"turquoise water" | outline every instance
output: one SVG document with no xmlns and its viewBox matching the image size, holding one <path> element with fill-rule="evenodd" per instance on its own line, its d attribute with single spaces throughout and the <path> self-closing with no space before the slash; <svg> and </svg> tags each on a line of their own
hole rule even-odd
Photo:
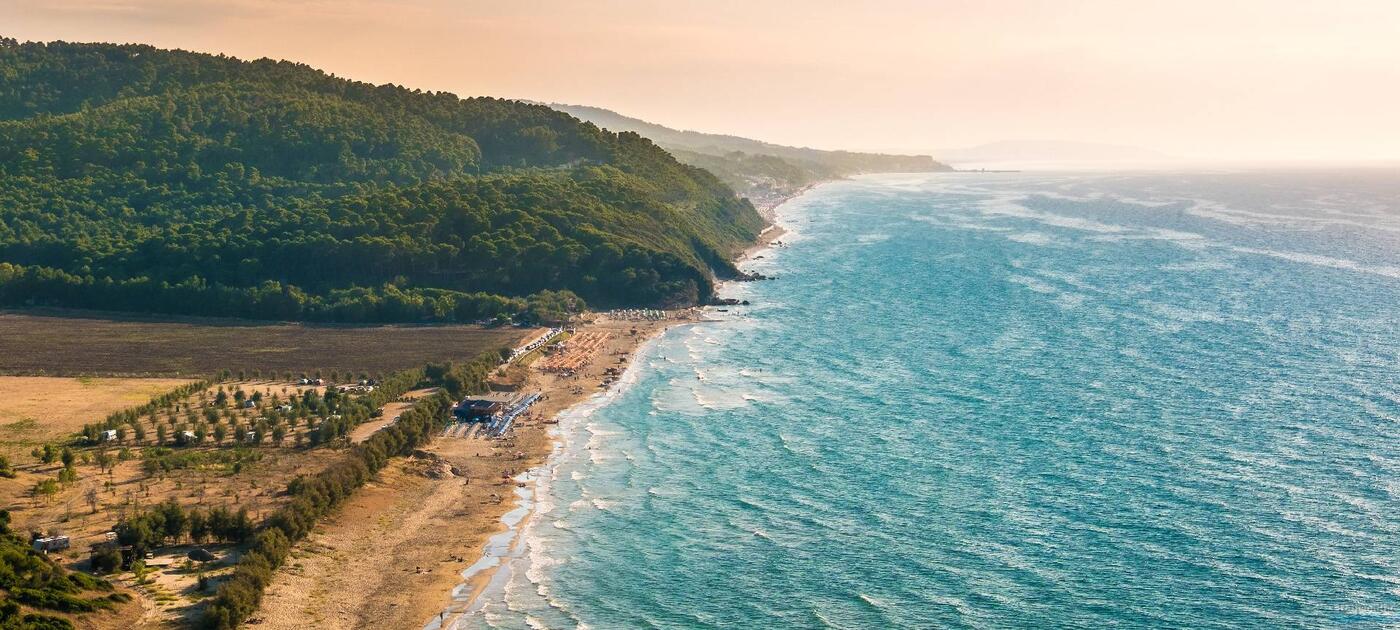
<svg viewBox="0 0 1400 630">
<path fill-rule="evenodd" d="M 1178 627 L 1201 628 L 1396 627 L 1400 615 L 1400 174 L 1356 173 L 1167 175 L 950 174 L 874 177 L 826 185 L 781 208 L 788 243 L 747 266 L 780 279 L 728 288 L 755 306 L 715 314 L 723 321 L 672 330 L 649 348 L 614 397 L 574 412 L 562 425 L 564 446 L 544 476 L 522 555 L 466 627 L 838 627 Z"/>
</svg>

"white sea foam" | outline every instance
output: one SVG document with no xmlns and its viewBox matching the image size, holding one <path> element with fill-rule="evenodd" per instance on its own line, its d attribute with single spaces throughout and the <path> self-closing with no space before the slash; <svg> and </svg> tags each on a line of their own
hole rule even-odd
<svg viewBox="0 0 1400 630">
<path fill-rule="evenodd" d="M 1046 225 L 1087 232 L 1110 234 L 1122 233 L 1130 229 L 1123 226 L 1104 223 L 1087 219 L 1060 215 L 1034 210 L 1021 205 L 1011 198 L 1003 197 L 984 201 L 979 205 L 983 214 L 992 217 L 1005 217 L 1027 219 Z"/>
<path fill-rule="evenodd" d="M 1231 251 L 1240 253 L 1273 257 L 1287 261 L 1364 273 L 1396 279 L 1400 279 L 1400 266 L 1378 265 L 1368 265 L 1352 260 L 1313 254 L 1246 247 L 1230 247 Z"/>
<path fill-rule="evenodd" d="M 1383 215 L 1357 214 L 1334 212 L 1320 214 L 1303 214 L 1315 211 L 1314 207 L 1299 208 L 1299 214 L 1279 214 L 1238 209 L 1214 201 L 1195 199 L 1187 212 L 1192 215 L 1236 226 L 1292 229 L 1297 230 L 1317 230 L 1338 226 L 1389 232 L 1400 232 L 1400 227 Z M 1365 221 L 1343 218 L 1348 216 L 1373 219 Z"/>
<path fill-rule="evenodd" d="M 468 617 L 475 615 L 485 620 L 491 614 L 488 609 L 507 606 L 506 586 L 514 570 L 521 570 L 545 600 L 563 612 L 569 612 L 549 599 L 546 584 L 548 568 L 560 562 L 547 553 L 547 544 L 533 529 L 555 509 L 549 483 L 557 478 L 562 455 L 586 450 L 594 465 L 608 458 L 594 441 L 615 434 L 594 423 L 582 424 L 599 409 L 607 405 L 638 380 L 640 366 L 649 360 L 660 338 L 649 341 L 637 350 L 635 359 L 610 388 L 558 414 L 559 422 L 550 433 L 556 438 L 551 454 L 542 466 L 522 474 L 517 479 L 525 482 L 524 487 L 516 489 L 517 507 L 502 518 L 507 530 L 493 537 L 486 554 L 463 573 L 463 583 L 454 588 L 452 604 L 443 612 L 453 628 L 461 627 Z M 496 571 L 486 589 L 473 600 L 466 592 L 465 582 L 478 572 L 491 569 Z M 576 500 L 569 505 L 572 512 L 581 501 L 598 509 L 606 509 L 613 504 L 602 498 Z M 438 630 L 442 619 L 436 616 L 424 626 L 424 630 Z M 582 432 L 588 434 L 586 445 L 581 450 L 577 444 Z M 525 520 L 532 513 L 536 518 Z"/>
<path fill-rule="evenodd" d="M 1008 239 L 1017 242 L 1034 245 L 1044 246 L 1053 244 L 1056 240 L 1048 234 L 1037 232 L 1025 232 L 1023 233 L 1017 233 L 1007 236 Z"/>
<path fill-rule="evenodd" d="M 1147 303 L 1146 307 L 1152 312 L 1157 315 L 1173 321 L 1187 323 L 1222 323 L 1227 319 L 1216 312 L 1183 308 L 1172 304 L 1158 303 Z"/>
<path fill-rule="evenodd" d="M 1186 272 L 1194 272 L 1228 270 L 1234 267 L 1227 262 L 1219 259 L 1200 259 L 1186 262 L 1165 264 L 1158 267 L 1161 271 Z"/>
<path fill-rule="evenodd" d="M 1076 309 L 1083 305 L 1088 298 L 1082 294 L 1074 293 L 1062 293 L 1054 299 L 1057 306 L 1064 309 Z"/>
<path fill-rule="evenodd" d="M 1039 279 L 1027 276 L 1017 274 L 1013 274 L 1008 277 L 1009 281 L 1024 286 L 1029 289 L 1038 293 L 1048 294 L 1052 294 L 1060 292 L 1055 287 Z"/>
</svg>

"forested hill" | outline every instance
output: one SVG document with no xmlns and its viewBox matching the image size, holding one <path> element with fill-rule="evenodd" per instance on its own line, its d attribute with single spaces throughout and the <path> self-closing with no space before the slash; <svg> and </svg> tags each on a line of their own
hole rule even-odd
<svg viewBox="0 0 1400 630">
<path fill-rule="evenodd" d="M 781 193 L 819 181 L 862 173 L 947 171 L 953 169 L 927 155 L 901 155 L 823 150 L 779 145 L 737 136 L 679 130 L 623 115 L 607 109 L 588 106 L 553 104 L 555 108 L 607 129 L 620 132 L 635 132 L 656 142 L 683 162 L 709 170 L 740 192 L 753 193 L 775 188 Z"/>
<path fill-rule="evenodd" d="M 300 64 L 267 60 L 252 61 L 133 45 L 0 42 L 0 306 L 44 305 L 253 318 L 340 321 L 465 321 L 500 315 L 551 315 L 576 303 L 574 293 L 594 305 L 674 305 L 700 302 L 712 294 L 713 274 L 733 274 L 729 256 L 755 238 L 763 223 L 752 207 L 707 171 L 684 165 L 637 133 L 613 133 L 543 106 L 489 98 L 470 98 L 348 81 Z"/>
</svg>

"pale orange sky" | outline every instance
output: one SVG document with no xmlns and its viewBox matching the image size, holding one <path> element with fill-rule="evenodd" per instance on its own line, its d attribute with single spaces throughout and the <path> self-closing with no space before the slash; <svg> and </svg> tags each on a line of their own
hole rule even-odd
<svg viewBox="0 0 1400 630">
<path fill-rule="evenodd" d="M 293 59 L 354 79 L 459 93 L 595 105 L 675 127 L 731 133 L 783 143 L 845 149 L 927 151 L 1008 139 L 1051 139 L 1123 143 L 1204 159 L 1400 160 L 1400 0 L 988 0 L 912 1 L 757 0 L 697 2 L 654 0 L 0 0 L 0 34 L 30 40 L 138 42 L 239 56 Z"/>
</svg>

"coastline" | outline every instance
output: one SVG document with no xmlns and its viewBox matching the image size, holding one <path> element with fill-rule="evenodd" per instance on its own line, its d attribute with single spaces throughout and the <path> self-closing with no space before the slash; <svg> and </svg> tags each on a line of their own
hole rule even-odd
<svg viewBox="0 0 1400 630">
<path fill-rule="evenodd" d="M 740 263 L 745 261 L 754 259 L 757 254 L 770 248 L 783 236 L 787 234 L 787 230 L 776 223 L 772 223 L 759 234 L 757 242 L 745 249 L 735 262 Z"/>
<path fill-rule="evenodd" d="M 273 628 L 296 628 L 328 624 L 349 627 L 412 627 L 430 630 L 451 626 L 464 613 L 482 606 L 493 581 L 503 581 L 510 554 L 518 553 L 545 489 L 540 486 L 565 438 L 565 423 L 607 403 L 635 379 L 636 357 L 671 328 L 705 322 L 700 307 L 672 313 L 662 320 L 627 320 L 594 313 L 578 325 L 579 332 L 606 332 L 612 335 L 588 367 L 569 379 L 524 367 L 525 387 L 545 393 L 528 416 L 518 420 L 511 436 L 501 441 L 440 436 L 418 457 L 393 462 L 299 545 L 287 567 L 277 573 L 258 612 L 262 625 Z M 787 232 L 776 222 L 775 209 L 813 188 L 809 185 L 765 207 L 761 213 L 769 224 L 735 260 L 739 264 L 771 246 Z M 435 479 L 426 473 L 427 463 L 445 462 L 462 474 Z M 623 376 L 609 384 L 607 371 L 620 369 Z"/>
<path fill-rule="evenodd" d="M 503 596 L 504 588 L 512 570 L 511 561 L 522 557 L 525 550 L 525 535 L 534 522 L 535 513 L 545 502 L 540 498 L 548 494 L 550 481 L 554 478 L 560 455 L 567 445 L 568 435 L 581 422 L 625 392 L 637 379 L 641 363 L 637 359 L 646 355 L 667 331 L 678 327 L 699 324 L 706 320 L 670 321 L 658 327 L 638 345 L 622 374 L 612 386 L 556 413 L 553 419 L 557 422 L 547 433 L 550 438 L 549 451 L 541 463 L 516 478 L 523 484 L 517 488 L 515 507 L 502 516 L 500 522 L 505 527 L 489 539 L 477 561 L 462 573 L 464 579 L 452 591 L 449 605 L 423 626 L 423 630 L 437 630 L 453 627 L 464 616 L 480 611 L 486 603 Z"/>
<path fill-rule="evenodd" d="M 520 557 L 524 553 L 525 536 L 542 501 L 540 497 L 548 492 L 547 483 L 559 463 L 558 457 L 566 446 L 565 442 L 573 424 L 585 419 L 597 409 L 605 406 L 635 382 L 640 363 L 637 359 L 644 356 L 664 334 L 675 328 L 703 323 L 704 319 L 676 321 L 668 320 L 633 349 L 622 375 L 613 386 L 573 405 L 559 410 L 553 417 L 555 428 L 549 431 L 551 441 L 548 454 L 541 463 L 520 476 L 518 480 L 527 485 L 518 490 L 514 509 L 502 515 L 498 531 L 484 544 L 478 560 L 463 573 L 464 580 L 451 590 L 449 605 L 423 626 L 423 630 L 440 630 L 453 627 L 465 615 L 479 611 L 490 598 L 502 597 L 510 560 Z M 768 250 L 787 232 L 777 221 L 776 209 L 784 204 L 803 195 L 823 182 L 819 182 L 801 188 L 764 206 L 759 212 L 769 224 L 760 233 L 756 241 L 735 258 L 736 264 L 752 259 L 761 252 Z M 519 511 L 520 517 L 512 518 Z"/>
<path fill-rule="evenodd" d="M 496 567 L 477 566 L 505 541 L 492 539 L 523 525 L 529 511 L 519 512 L 515 524 L 501 520 L 521 508 L 522 489 L 532 487 L 522 475 L 542 467 L 553 448 L 551 431 L 559 413 L 617 388 L 605 386 L 606 371 L 629 364 L 637 348 L 671 326 L 698 320 L 694 309 L 670 314 L 666 319 L 637 321 L 596 314 L 578 326 L 579 332 L 605 332 L 611 334 L 590 365 L 571 378 L 527 368 L 511 368 L 529 375 L 523 387 L 545 393 L 541 401 L 515 423 L 512 435 L 500 440 L 439 435 L 419 456 L 395 460 L 299 544 L 287 566 L 277 573 L 258 612 L 262 627 L 293 629 L 326 624 L 339 627 L 421 628 L 450 607 L 460 607 L 485 588 Z"/>
<path fill-rule="evenodd" d="M 767 223 L 766 227 L 761 231 L 754 243 L 744 249 L 734 260 L 736 264 L 753 259 L 762 252 L 772 247 L 788 232 L 778 221 L 777 209 L 789 202 L 801 197 L 816 187 L 836 180 L 824 180 L 798 188 L 785 195 L 769 199 L 762 200 L 754 206 Z"/>
</svg>

